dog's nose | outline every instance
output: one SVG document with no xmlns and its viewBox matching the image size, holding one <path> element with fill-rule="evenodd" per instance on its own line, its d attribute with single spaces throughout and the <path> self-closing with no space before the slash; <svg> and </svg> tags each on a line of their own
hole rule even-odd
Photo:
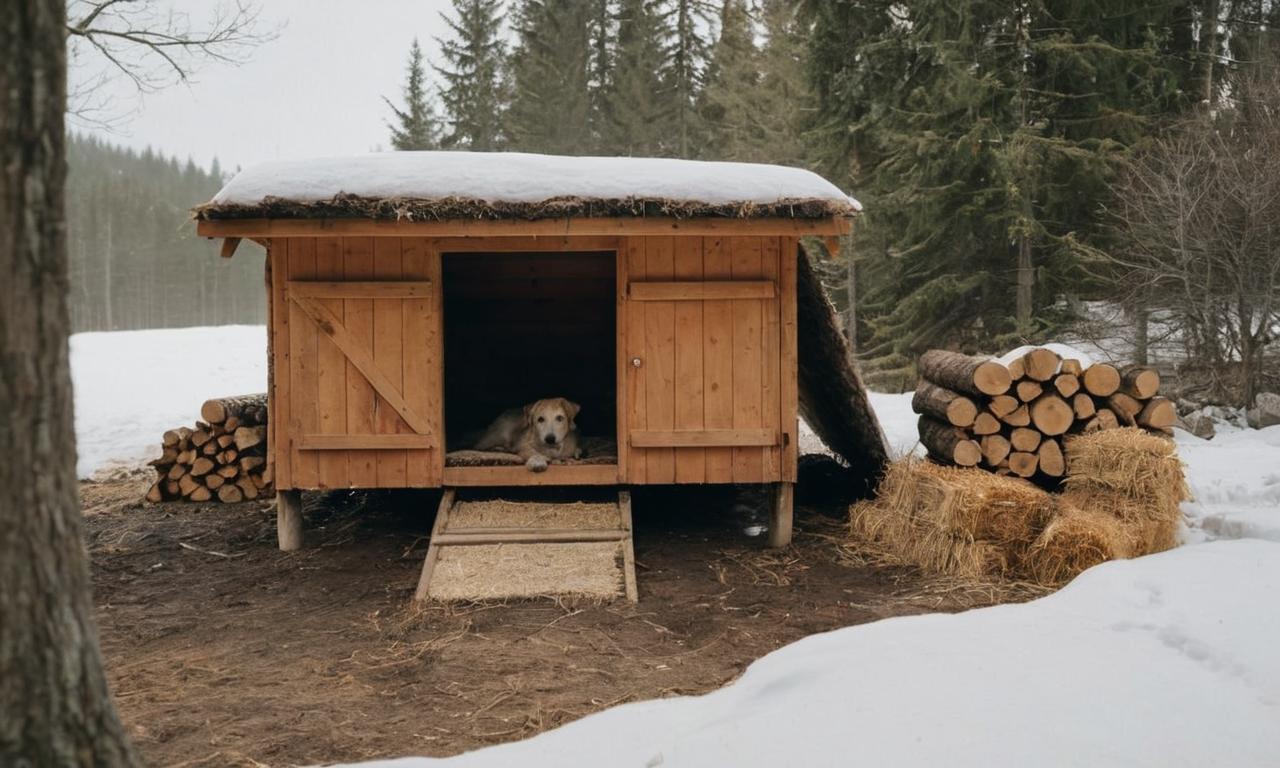
<svg viewBox="0 0 1280 768">
<path fill-rule="evenodd" d="M 556 444 L 556 435 L 548 435 L 544 438 L 546 443 L 552 445 Z"/>
</svg>

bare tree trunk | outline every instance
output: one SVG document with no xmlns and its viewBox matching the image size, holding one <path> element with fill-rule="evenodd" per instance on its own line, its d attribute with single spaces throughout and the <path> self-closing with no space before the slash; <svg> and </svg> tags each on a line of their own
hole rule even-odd
<svg viewBox="0 0 1280 768">
<path fill-rule="evenodd" d="M 858 351 L 857 338 L 857 301 L 856 262 L 853 248 L 849 236 L 840 238 L 841 247 L 846 255 L 846 289 L 847 307 L 845 317 L 845 334 L 849 343 L 851 353 L 856 355 Z"/>
<path fill-rule="evenodd" d="M 0 155 L 4 158 L 0 191 L 0 349 L 0 489 L 0 766 L 126 766 L 138 764 L 114 709 L 103 670 L 92 610 L 89 573 L 78 505 L 68 350 L 67 259 L 64 212 L 66 72 L 64 0 L 32 0 L 8 4 L 0 19 Z"/>
<path fill-rule="evenodd" d="M 1131 309 L 1131 318 L 1134 330 L 1134 340 L 1133 361 L 1134 365 L 1145 366 L 1149 363 L 1149 310 L 1144 302 L 1140 301 Z"/>
<path fill-rule="evenodd" d="M 1219 0 L 1212 0 L 1209 4 L 1207 17 L 1203 21 L 1207 34 L 1202 97 L 1204 106 L 1209 109 L 1213 109 L 1215 102 L 1215 72 L 1217 64 L 1218 50 L 1220 5 Z"/>
<path fill-rule="evenodd" d="M 1033 308 L 1034 268 L 1032 258 L 1030 237 L 1024 233 L 1019 236 L 1018 242 L 1016 300 L 1016 322 L 1020 333 L 1028 333 L 1031 327 Z"/>
</svg>

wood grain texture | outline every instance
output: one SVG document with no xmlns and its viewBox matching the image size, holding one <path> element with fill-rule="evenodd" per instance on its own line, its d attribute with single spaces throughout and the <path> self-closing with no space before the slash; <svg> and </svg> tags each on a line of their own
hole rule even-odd
<svg viewBox="0 0 1280 768">
<path fill-rule="evenodd" d="M 344 299 L 344 330 L 354 342 L 351 349 L 343 350 L 347 356 L 346 397 L 348 434 L 375 434 L 375 393 L 367 378 L 373 371 L 371 365 L 363 373 L 350 357 L 354 348 L 373 349 L 373 301 L 366 299 Z M 373 276 L 373 237 L 345 237 L 343 241 L 344 257 L 344 277 L 348 280 L 370 280 Z M 373 451 L 352 451 L 349 455 L 349 481 L 352 488 L 374 488 L 377 483 L 377 453 Z"/>
<path fill-rule="evenodd" d="M 650 429 L 673 429 L 675 424 L 675 302 L 647 302 L 645 309 L 645 353 L 642 367 L 646 405 L 645 428 Z M 670 237 L 647 237 L 645 243 L 646 277 L 650 279 L 669 280 L 674 276 L 674 239 Z M 675 455 L 673 449 L 651 449 L 646 452 L 646 470 L 647 482 L 655 484 L 675 482 Z"/>
<path fill-rule="evenodd" d="M 412 290 L 394 290 L 389 294 L 369 291 L 373 306 L 373 365 L 402 404 L 405 411 L 416 413 L 404 399 L 403 297 L 430 289 L 430 284 L 410 283 Z M 431 428 L 425 415 L 418 414 L 421 424 L 410 428 L 396 407 L 389 407 L 390 401 L 379 393 L 380 387 L 375 387 L 374 428 L 377 434 L 411 433 L 430 434 Z M 380 281 L 401 281 L 402 273 L 401 238 L 381 238 L 374 241 L 373 276 Z M 378 487 L 393 488 L 407 486 L 407 454 L 403 451 L 384 451 L 379 452 L 376 458 L 376 481 Z M 367 286 L 371 283 L 354 283 Z"/>
<path fill-rule="evenodd" d="M 732 302 L 734 331 L 733 354 L 733 427 L 738 428 L 757 428 L 762 426 L 763 418 L 762 386 L 763 370 L 763 302 L 756 300 L 740 300 Z M 760 239 L 753 237 L 731 237 L 729 241 L 731 273 L 734 279 L 749 279 L 762 277 L 762 252 Z M 733 478 L 736 483 L 759 483 L 763 475 L 763 458 L 759 449 L 735 448 L 733 455 Z"/>
<path fill-rule="evenodd" d="M 703 301 L 678 301 L 674 306 L 674 427 L 678 430 L 698 431 L 704 426 L 703 357 Z M 677 279 L 687 281 L 683 285 L 699 285 L 703 275 L 702 239 L 698 237 L 681 237 L 675 239 L 673 273 Z M 705 451 L 700 447 L 687 447 L 675 452 L 675 483 L 700 483 L 706 480 Z M 636 283 L 633 287 L 657 285 L 653 283 Z"/>
<path fill-rule="evenodd" d="M 675 238 L 676 250 L 685 249 L 691 250 L 696 247 L 699 254 L 699 269 L 696 275 L 691 272 L 683 274 L 677 271 L 676 277 L 685 279 L 673 282 L 636 282 L 631 285 L 631 299 L 635 301 L 701 301 L 711 299 L 736 300 L 741 299 L 771 299 L 777 296 L 776 283 L 772 280 L 701 281 L 701 238 Z"/>
<path fill-rule="evenodd" d="M 346 433 L 347 418 L 346 403 L 346 379 L 347 365 L 345 355 L 327 334 L 318 334 L 317 401 L 319 434 L 341 435 Z M 337 280 L 344 275 L 342 244 L 340 237 L 328 237 L 316 239 L 316 279 Z M 318 457 L 319 473 L 318 488 L 344 488 L 349 486 L 349 455 L 345 452 L 331 452 Z M 319 302 L 340 322 L 344 321 L 344 302 L 340 299 L 326 299 Z"/>
<path fill-rule="evenodd" d="M 272 242 L 271 255 L 273 262 L 273 315 L 270 329 L 275 357 L 272 366 L 274 377 L 271 391 L 274 396 L 276 411 L 270 415 L 271 422 L 278 422 L 277 443 L 273 448 L 277 457 L 275 478 L 277 490 L 289 490 L 294 488 L 292 468 L 293 462 L 290 428 L 292 395 L 290 374 L 291 354 L 289 333 L 291 309 L 285 286 L 289 278 L 289 239 L 276 237 Z"/>
<path fill-rule="evenodd" d="M 734 334 L 732 301 L 724 300 L 708 300 L 703 303 L 703 362 L 704 426 L 709 429 L 727 429 L 733 427 L 733 352 Z M 707 237 L 703 239 L 704 275 L 706 279 L 728 279 L 733 274 L 727 242 L 721 237 Z M 704 453 L 706 482 L 728 483 L 733 481 L 733 454 L 731 448 L 709 448 Z"/>
<path fill-rule="evenodd" d="M 318 332 L 314 323 L 310 322 L 296 305 L 289 306 L 290 348 L 291 416 L 287 423 L 291 437 L 317 432 L 319 425 L 318 402 Z M 316 268 L 316 239 L 294 239 L 289 242 L 289 280 L 285 291 L 292 297 L 292 288 L 298 281 L 314 278 Z M 318 456 L 300 452 L 294 442 L 290 454 L 293 483 L 297 488 L 313 488 L 318 486 L 319 478 Z"/>
</svg>

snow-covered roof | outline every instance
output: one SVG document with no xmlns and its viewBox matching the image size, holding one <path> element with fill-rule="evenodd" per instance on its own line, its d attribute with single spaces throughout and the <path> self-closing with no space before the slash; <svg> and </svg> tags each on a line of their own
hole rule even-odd
<svg viewBox="0 0 1280 768">
<path fill-rule="evenodd" d="M 239 172 L 209 203 L 195 209 L 196 217 L 210 219 L 257 217 L 301 218 L 348 217 L 431 219 L 462 218 L 555 218 L 569 216 L 692 216 L 820 218 L 850 215 L 862 209 L 859 202 L 811 171 L 776 165 L 646 158 L 556 156 L 519 153 L 430 152 L 377 152 L 351 157 L 267 162 Z"/>
</svg>

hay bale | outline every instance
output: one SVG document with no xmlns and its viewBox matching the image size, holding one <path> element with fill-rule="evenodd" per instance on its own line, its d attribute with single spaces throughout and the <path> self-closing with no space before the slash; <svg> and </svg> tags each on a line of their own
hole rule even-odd
<svg viewBox="0 0 1280 768">
<path fill-rule="evenodd" d="M 1038 583 L 1052 585 L 1065 583 L 1085 570 L 1108 560 L 1125 557 L 1131 548 L 1130 534 L 1118 519 L 1105 512 L 1064 506 L 1045 528 L 1030 550 L 1024 564 L 1027 574 Z"/>
<path fill-rule="evenodd" d="M 1181 463 L 1172 440 L 1133 428 L 1123 428 L 1085 434 L 1069 439 L 1066 444 L 1068 474 L 1062 500 L 1072 507 L 1104 514 L 1118 521 L 1126 531 L 1128 543 L 1120 557 L 1133 557 L 1167 550 L 1176 546 L 1178 529 L 1182 518 L 1180 503 L 1190 497 Z"/>
<path fill-rule="evenodd" d="M 1058 506 L 1052 495 L 1021 479 L 1002 477 L 980 470 L 940 466 L 909 457 L 890 464 L 881 481 L 877 499 L 861 502 L 851 507 L 851 533 L 882 548 L 891 559 L 935 572 L 973 578 L 1014 575 L 1019 572 L 1021 561 Z"/>
<path fill-rule="evenodd" d="M 1181 462 L 1177 456 L 1175 443 L 1170 439 L 1136 428 L 1126 427 L 1076 435 L 1066 440 L 1067 477 L 1065 481 L 1067 488 L 1087 488 L 1112 490 L 1131 500 L 1151 500 L 1160 506 L 1174 506 L 1189 497 Z"/>
</svg>

